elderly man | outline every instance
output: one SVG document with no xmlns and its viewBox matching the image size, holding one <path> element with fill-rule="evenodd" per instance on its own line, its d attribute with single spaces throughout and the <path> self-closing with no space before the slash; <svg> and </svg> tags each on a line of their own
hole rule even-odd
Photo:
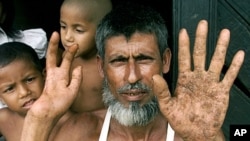
<svg viewBox="0 0 250 141">
<path fill-rule="evenodd" d="M 171 97 L 169 90 L 165 81 L 161 75 L 169 71 L 170 65 L 171 53 L 167 45 L 167 30 L 165 26 L 164 21 L 159 14 L 149 8 L 137 6 L 124 6 L 113 10 L 106 16 L 98 27 L 96 37 L 96 41 L 99 53 L 97 58 L 100 70 L 100 74 L 104 77 L 103 88 L 103 99 L 108 108 L 106 110 L 96 111 L 91 113 L 73 114 L 65 122 L 53 138 L 53 140 L 66 140 L 79 141 L 83 140 L 118 141 L 136 141 L 140 140 L 153 141 L 173 140 L 198 141 L 223 140 L 224 138 L 221 128 L 228 106 L 229 91 L 244 59 L 244 52 L 240 51 L 236 54 L 229 69 L 223 79 L 224 80 L 220 80 L 220 74 L 224 61 L 229 40 L 230 32 L 226 29 L 222 30 L 209 69 L 205 71 L 206 45 L 206 39 L 208 30 L 206 21 L 199 22 L 197 29 L 193 57 L 193 63 L 194 69 L 192 70 L 191 58 L 189 44 L 189 38 L 185 29 L 181 29 L 179 37 L 179 51 L 178 53 L 179 73 L 177 85 L 174 96 Z M 51 38 L 47 56 L 47 77 L 44 91 L 42 95 L 33 105 L 26 117 L 22 137 L 22 141 L 43 141 L 48 140 L 51 130 L 59 118 L 67 109 L 71 104 L 76 95 L 79 86 L 81 75 L 81 68 L 76 68 L 72 73 L 69 73 L 70 65 L 77 47 L 73 45 L 67 52 L 60 67 L 56 67 L 56 53 L 58 41 L 58 35 L 54 34 Z"/>
</svg>

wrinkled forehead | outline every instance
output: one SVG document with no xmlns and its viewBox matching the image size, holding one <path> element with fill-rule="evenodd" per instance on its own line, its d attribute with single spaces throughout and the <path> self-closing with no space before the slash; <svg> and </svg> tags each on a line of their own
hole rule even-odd
<svg viewBox="0 0 250 141">
<path fill-rule="evenodd" d="M 126 53 L 126 54 L 141 53 L 146 52 L 151 53 L 149 52 L 155 53 L 153 52 L 157 53 L 159 52 L 158 47 L 157 40 L 154 34 L 150 34 L 140 33 L 137 32 L 130 37 L 128 39 L 127 37 L 123 35 L 113 36 L 106 40 L 105 47 L 105 54 L 107 54 L 108 55 L 117 53 L 121 54 Z"/>
</svg>

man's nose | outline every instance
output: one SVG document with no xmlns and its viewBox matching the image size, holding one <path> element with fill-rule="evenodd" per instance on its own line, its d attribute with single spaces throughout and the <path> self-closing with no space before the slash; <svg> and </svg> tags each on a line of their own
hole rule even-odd
<svg viewBox="0 0 250 141">
<path fill-rule="evenodd" d="M 141 76 L 140 68 L 136 62 L 134 61 L 129 61 L 127 71 L 127 81 L 131 84 L 133 84 L 141 80 L 142 74 Z"/>
</svg>

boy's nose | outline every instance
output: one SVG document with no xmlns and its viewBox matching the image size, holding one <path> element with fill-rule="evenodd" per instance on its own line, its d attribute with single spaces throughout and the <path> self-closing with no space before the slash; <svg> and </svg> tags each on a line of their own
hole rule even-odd
<svg viewBox="0 0 250 141">
<path fill-rule="evenodd" d="M 71 31 L 69 30 L 67 30 L 65 34 L 65 40 L 69 41 L 73 41 L 73 37 Z"/>
<path fill-rule="evenodd" d="M 31 94 L 31 92 L 28 88 L 27 86 L 23 85 L 21 86 L 19 86 L 19 97 L 21 98 L 26 97 L 26 96 Z"/>
</svg>

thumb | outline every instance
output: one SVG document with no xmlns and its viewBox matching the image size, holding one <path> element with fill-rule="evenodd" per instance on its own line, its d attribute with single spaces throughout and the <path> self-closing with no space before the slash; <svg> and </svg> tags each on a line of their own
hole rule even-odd
<svg viewBox="0 0 250 141">
<path fill-rule="evenodd" d="M 153 78 L 153 91 L 156 96 L 157 96 L 159 104 L 161 108 L 165 107 L 169 107 L 165 105 L 168 104 L 171 98 L 171 94 L 170 92 L 167 84 L 163 77 L 159 75 L 154 75 Z"/>
</svg>

